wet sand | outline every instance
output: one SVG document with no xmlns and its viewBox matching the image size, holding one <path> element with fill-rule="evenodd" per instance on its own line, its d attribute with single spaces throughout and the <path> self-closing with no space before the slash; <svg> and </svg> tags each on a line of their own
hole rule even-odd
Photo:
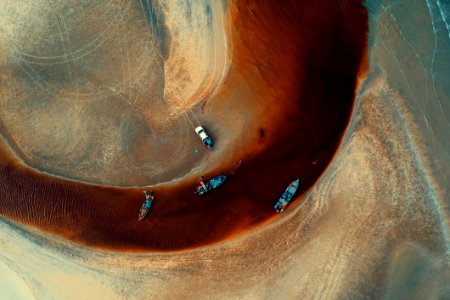
<svg viewBox="0 0 450 300">
<path fill-rule="evenodd" d="M 450 299 L 449 193 L 450 139 L 449 109 L 450 105 L 448 80 L 450 39 L 448 30 L 450 8 L 443 0 L 369 0 L 364 2 L 369 11 L 369 67 L 366 78 L 361 78 L 350 123 L 334 158 L 315 184 L 302 196 L 301 205 L 292 206 L 284 214 L 245 234 L 238 234 L 226 242 L 199 248 L 174 252 L 147 251 L 143 253 L 107 251 L 73 243 L 61 237 L 0 218 L 0 298 L 5 299 L 185 299 L 390 299 Z M 221 142 L 231 142 L 232 132 L 221 131 L 218 150 L 209 153 L 210 162 L 214 162 L 214 155 L 220 152 Z M 4 22 L 5 11 L 0 8 L 0 37 L 10 26 L 21 22 Z M 241 103 L 226 115 L 241 124 Z M 206 101 L 204 112 L 208 113 L 213 102 Z M 49 2 L 29 1 L 37 6 Z M 5 43 L 0 43 L 0 53 L 4 53 Z M 23 18 L 28 25 L 34 18 Z M 121 174 L 129 175 L 128 170 L 121 169 Z M 232 148 L 231 158 L 239 150 Z M 21 172 L 20 166 L 10 177 Z M 192 180 L 200 170 L 191 173 Z M 112 6 L 104 5 L 103 12 Z"/>
<path fill-rule="evenodd" d="M 276 215 L 272 206 L 289 182 L 296 178 L 302 178 L 302 193 L 306 192 L 317 180 L 331 161 L 348 123 L 353 106 L 357 77 L 364 55 L 366 42 L 367 16 L 359 1 L 336 2 L 332 1 L 310 1 L 276 4 L 272 1 L 241 1 L 229 4 L 231 19 L 230 31 L 232 63 L 228 73 L 214 97 L 194 107 L 194 113 L 204 117 L 206 123 L 216 121 L 221 125 L 236 122 L 234 105 L 239 105 L 243 118 L 256 121 L 245 126 L 237 141 L 233 139 L 233 131 L 222 130 L 230 139 L 221 146 L 220 130 L 212 131 L 222 150 L 210 155 L 208 168 L 203 169 L 206 178 L 219 174 L 230 175 L 225 185 L 201 198 L 193 193 L 197 173 L 182 182 L 158 185 L 155 189 L 157 197 L 149 217 L 141 222 L 137 222 L 137 212 L 143 200 L 142 189 L 99 186 L 66 180 L 34 171 L 20 164 L 6 148 L 2 149 L 0 180 L 2 188 L 0 192 L 0 213 L 11 220 L 43 230 L 86 245 L 118 250 L 177 250 L 215 243 L 260 225 Z M 292 207 L 301 200 L 299 196 Z"/>
</svg>

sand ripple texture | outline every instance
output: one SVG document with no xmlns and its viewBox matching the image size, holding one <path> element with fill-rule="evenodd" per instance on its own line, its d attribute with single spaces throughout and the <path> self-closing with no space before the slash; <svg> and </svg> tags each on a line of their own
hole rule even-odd
<svg viewBox="0 0 450 300">
<path fill-rule="evenodd" d="M 444 1 L 387 1 L 367 1 L 371 16 L 370 55 L 370 71 L 366 80 L 361 83 L 352 120 L 340 149 L 332 164 L 300 206 L 284 215 L 277 222 L 227 243 L 199 250 L 168 254 L 130 255 L 88 250 L 25 229 L 3 220 L 0 229 L 0 269 L 2 274 L 10 274 L 0 293 L 40 299 L 56 298 L 79 299 L 80 291 L 88 298 L 113 299 L 175 298 L 208 299 L 343 299 L 444 299 L 450 297 L 448 172 L 450 164 L 449 153 L 449 86 L 445 84 L 449 74 L 449 9 Z"/>
</svg>

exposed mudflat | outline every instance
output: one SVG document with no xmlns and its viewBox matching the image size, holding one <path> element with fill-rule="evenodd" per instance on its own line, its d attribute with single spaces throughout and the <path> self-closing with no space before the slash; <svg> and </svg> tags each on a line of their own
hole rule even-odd
<svg viewBox="0 0 450 300">
<path fill-rule="evenodd" d="M 5 47 L 2 81 L 2 129 L 4 140 L 1 214 L 13 220 L 39 228 L 88 245 L 119 249 L 173 250 L 214 243 L 262 223 L 275 215 L 273 205 L 289 183 L 301 177 L 301 195 L 315 182 L 333 157 L 350 117 L 358 74 L 366 49 L 367 14 L 359 3 L 336 4 L 329 0 L 327 7 L 311 2 L 277 5 L 269 1 L 254 4 L 244 3 L 203 2 L 187 6 L 180 2 L 128 4 L 97 1 L 88 3 L 48 5 L 31 2 L 26 5 L 39 7 L 32 10 L 10 4 L 5 5 L 5 18 L 17 18 L 40 11 L 49 18 L 44 23 L 37 15 L 24 23 L 17 22 L 15 30 L 3 33 L 10 48 Z M 222 173 L 230 176 L 225 185 L 202 198 L 194 194 L 195 181 L 202 175 L 208 178 Z M 149 218 L 137 223 L 137 211 L 143 199 L 142 190 L 137 185 L 156 190 L 157 198 Z M 216 142 L 213 150 L 207 150 L 194 132 L 194 127 L 203 124 Z M 320 12 L 321 20 L 309 19 L 303 16 Z M 33 32 L 30 39 L 19 38 L 21 31 Z"/>
<path fill-rule="evenodd" d="M 365 8 L 357 1 L 249 1 L 98 1 L 69 2 L 9 1 L 0 4 L 0 132 L 4 140 L 0 153 L 0 298 L 74 299 L 87 298 L 130 299 L 299 299 L 385 298 L 390 299 L 447 299 L 450 294 L 449 192 L 450 144 L 450 105 L 448 79 L 450 44 L 450 7 L 442 0 L 364 1 Z M 302 191 L 284 214 L 276 215 L 271 206 L 291 179 L 302 178 Z M 210 177 L 222 173 L 230 176 L 224 185 L 201 199 L 192 193 L 198 176 Z M 147 220 L 136 221 L 144 186 L 155 190 L 158 197 Z M 192 129 L 201 122 L 217 142 L 213 151 L 206 151 Z"/>
</svg>

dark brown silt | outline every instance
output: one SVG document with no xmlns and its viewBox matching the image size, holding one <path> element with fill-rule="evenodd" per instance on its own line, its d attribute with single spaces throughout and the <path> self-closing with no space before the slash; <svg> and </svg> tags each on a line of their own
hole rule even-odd
<svg viewBox="0 0 450 300">
<path fill-rule="evenodd" d="M 156 189 L 156 198 L 149 216 L 143 221 L 137 222 L 137 212 L 144 198 L 141 189 L 109 188 L 68 181 L 35 172 L 17 163 L 5 149 L 0 152 L 0 214 L 16 222 L 35 227 L 90 246 L 120 250 L 177 250 L 215 243 L 253 227 L 274 216 L 273 205 L 288 184 L 296 178 L 301 178 L 301 191 L 305 191 L 313 185 L 326 168 L 336 151 L 348 122 L 353 107 L 357 77 L 366 52 L 367 13 L 359 1 L 312 0 L 306 1 L 241 0 L 229 4 L 232 17 L 232 48 L 233 63 L 224 87 L 235 78 L 244 78 L 255 92 L 269 89 L 270 93 L 261 94 L 261 101 L 277 100 L 273 103 L 284 111 L 284 117 L 268 123 L 254 133 L 259 142 L 268 145 L 255 158 L 235 157 L 243 162 L 221 187 L 201 198 L 193 193 L 194 182 L 186 182 L 170 189 Z M 216 172 L 230 172 L 233 166 L 224 166 Z M 252 78 L 256 71 L 260 79 Z"/>
</svg>

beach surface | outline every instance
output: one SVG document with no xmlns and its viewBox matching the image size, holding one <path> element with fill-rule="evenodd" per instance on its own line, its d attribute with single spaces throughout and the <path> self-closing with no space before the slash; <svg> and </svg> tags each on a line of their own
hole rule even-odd
<svg viewBox="0 0 450 300">
<path fill-rule="evenodd" d="M 93 1 L 72 3 L 74 10 L 42 1 L 2 2 L 0 9 L 0 56 L 1 134 L 4 140 L 0 153 L 0 270 L 4 278 L 0 280 L 0 298 L 29 299 L 216 299 L 340 299 L 344 298 L 445 299 L 450 296 L 450 254 L 449 231 L 450 103 L 448 86 L 450 42 L 449 25 L 450 8 L 443 0 L 371 1 L 353 1 L 285 1 L 282 6 L 273 1 L 164 1 Z M 302 178 L 302 189 L 290 207 L 280 216 L 271 207 L 289 182 L 298 177 Z M 229 175 L 229 181 L 202 199 L 192 192 L 200 174 L 207 178 L 221 173 Z M 149 217 L 138 223 L 137 212 L 143 199 L 142 187 L 155 189 L 157 197 Z M 198 122 L 205 126 L 217 143 L 212 152 L 204 148 L 191 128 Z"/>
<path fill-rule="evenodd" d="M 11 37 L 2 77 L 2 123 L 4 142 L 2 166 L 1 214 L 14 221 L 46 231 L 85 245 L 120 250 L 177 250 L 215 243 L 235 236 L 266 222 L 276 216 L 273 206 L 291 181 L 301 178 L 299 197 L 313 185 L 330 162 L 339 144 L 351 114 L 358 74 L 365 57 L 367 18 L 364 8 L 358 3 L 320 5 L 312 1 L 279 6 L 268 1 L 259 3 L 206 1 L 188 6 L 175 1 L 137 6 L 108 3 L 105 7 L 99 1 L 83 6 L 40 7 L 49 15 L 56 14 L 25 43 Z M 202 198 L 193 191 L 201 175 L 207 179 L 220 174 L 228 175 L 227 183 Z M 155 190 L 156 199 L 149 217 L 142 222 L 137 222 L 137 212 L 144 198 L 142 192 L 144 188 Z M 207 149 L 193 131 L 201 123 L 216 141 L 213 149 Z M 5 8 L 13 17 L 14 5 L 6 3 Z M 18 23 L 18 31 L 28 29 L 29 24 Z M 93 22 L 95 30 L 85 31 L 85 25 Z M 322 19 L 307 18 L 308 14 L 320 15 Z M 39 10 L 21 10 L 17 12 L 34 13 Z M 119 23 L 108 25 L 114 16 Z M 101 7 L 102 15 L 94 14 Z"/>
</svg>

